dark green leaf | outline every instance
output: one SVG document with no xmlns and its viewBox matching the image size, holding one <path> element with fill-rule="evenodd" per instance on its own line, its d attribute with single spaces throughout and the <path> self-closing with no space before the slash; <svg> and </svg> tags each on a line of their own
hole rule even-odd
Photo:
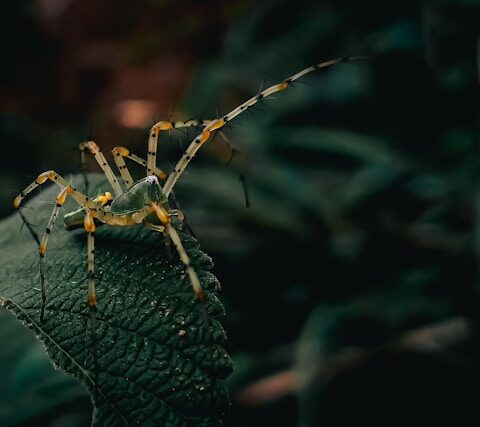
<svg viewBox="0 0 480 427">
<path fill-rule="evenodd" d="M 4 343 L 0 349 L 0 376 L 3 380 L 0 384 L 0 426 L 5 427 L 12 427 L 42 416 L 47 413 L 55 414 L 55 417 L 68 413 L 77 412 L 77 403 L 81 404 L 83 408 L 88 407 L 88 396 L 84 388 L 73 378 L 54 369 L 40 342 L 36 340 L 32 333 L 15 320 L 6 310 L 0 308 L 0 342 Z"/>
<path fill-rule="evenodd" d="M 140 226 L 123 228 L 107 226 L 99 227 L 96 233 L 96 262 L 98 307 L 93 325 L 86 301 L 86 239 L 83 230 L 67 232 L 59 221 L 53 232 L 46 258 L 47 288 L 46 320 L 41 324 L 39 317 L 41 302 L 39 287 L 38 258 L 34 241 L 25 228 L 20 232 L 21 220 L 17 214 L 0 224 L 2 258 L 5 266 L 0 284 L 0 300 L 19 320 L 30 327 L 44 343 L 51 358 L 59 368 L 74 375 L 84 383 L 93 397 L 95 408 L 93 424 L 100 426 L 135 425 L 150 426 L 197 425 L 208 426 L 221 424 L 221 417 L 229 403 L 224 387 L 219 380 L 231 373 L 231 359 L 222 347 L 226 335 L 219 321 L 224 311 L 215 294 L 219 283 L 209 271 L 212 267 L 211 259 L 199 250 L 197 242 L 185 233 L 180 234 L 207 293 L 207 301 L 204 305 L 196 300 L 181 262 L 173 250 L 170 259 L 163 237 Z M 52 188 L 30 202 L 32 208 L 23 211 L 40 231 L 45 226 L 57 189 Z M 93 186 L 99 192 L 108 190 L 97 176 L 92 176 Z M 95 354 L 98 360 L 98 371 L 94 367 Z"/>
</svg>

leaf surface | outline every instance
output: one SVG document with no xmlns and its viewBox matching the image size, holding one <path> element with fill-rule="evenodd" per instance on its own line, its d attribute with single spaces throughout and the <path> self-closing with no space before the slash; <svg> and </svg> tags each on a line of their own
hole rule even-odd
<svg viewBox="0 0 480 427">
<path fill-rule="evenodd" d="M 101 226 L 97 228 L 95 243 L 96 274 L 98 307 L 93 321 L 86 300 L 86 236 L 83 230 L 65 231 L 60 216 L 53 231 L 46 256 L 47 298 L 45 322 L 39 320 L 41 304 L 38 259 L 36 244 L 24 226 L 21 232 L 21 218 L 16 214 L 0 223 L 0 236 L 3 264 L 3 276 L 0 282 L 0 300 L 19 320 L 35 331 L 56 366 L 80 379 L 90 392 L 95 405 L 93 425 L 102 426 L 140 425 L 145 426 L 213 426 L 221 424 L 221 417 L 229 403 L 225 389 L 220 380 L 228 376 L 232 369 L 231 359 L 223 348 L 226 333 L 218 320 L 223 316 L 223 308 L 215 294 L 219 287 L 218 281 L 209 271 L 212 267 L 212 260 L 200 250 L 196 241 L 186 233 L 180 234 L 207 295 L 206 304 L 196 301 L 183 265 L 172 247 L 169 251 L 162 235 L 151 231 L 142 226 L 124 227 Z M 53 186 L 29 202 L 32 209 L 24 208 L 24 212 L 37 230 L 44 229 L 58 189 Z M 97 174 L 90 178 L 94 194 L 109 190 Z"/>
</svg>

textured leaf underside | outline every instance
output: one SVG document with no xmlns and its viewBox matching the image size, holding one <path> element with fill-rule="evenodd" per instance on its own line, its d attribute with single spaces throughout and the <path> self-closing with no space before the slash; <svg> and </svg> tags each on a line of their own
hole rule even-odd
<svg viewBox="0 0 480 427">
<path fill-rule="evenodd" d="M 232 371 L 231 359 L 222 347 L 226 335 L 218 319 L 223 315 L 223 308 L 215 295 L 219 283 L 209 271 L 212 266 L 211 259 L 199 250 L 197 242 L 184 232 L 181 236 L 207 294 L 206 304 L 196 301 L 182 264 L 174 250 L 168 251 L 162 236 L 141 226 L 123 227 L 104 226 L 97 228 L 95 246 L 98 307 L 92 329 L 91 314 L 86 303 L 86 236 L 82 229 L 67 233 L 60 217 L 53 231 L 46 258 L 47 296 L 46 317 L 42 324 L 39 319 L 41 301 L 36 244 L 24 226 L 21 232 L 21 219 L 17 214 L 0 223 L 0 238 L 3 264 L 0 285 L 0 300 L 18 319 L 30 327 L 44 343 L 49 354 L 56 366 L 80 379 L 92 395 L 95 406 L 93 424 L 99 426 L 135 425 L 150 426 L 212 426 L 221 424 L 221 417 L 229 403 L 224 387 L 220 381 Z M 27 204 L 23 211 L 40 232 L 45 227 L 58 189 L 53 185 Z M 92 194 L 110 190 L 97 175 L 91 177 Z M 96 355 L 98 369 L 94 368 Z"/>
</svg>

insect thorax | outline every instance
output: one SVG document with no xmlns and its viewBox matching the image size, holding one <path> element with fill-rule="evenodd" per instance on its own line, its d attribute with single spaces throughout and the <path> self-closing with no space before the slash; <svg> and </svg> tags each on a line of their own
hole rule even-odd
<svg viewBox="0 0 480 427">
<path fill-rule="evenodd" d="M 130 216 L 140 211 L 154 202 L 168 209 L 168 203 L 156 176 L 148 176 L 135 182 L 126 192 L 114 198 L 109 206 L 104 206 L 105 210 L 110 212 L 115 215 Z M 68 213 L 64 217 L 64 221 L 66 228 L 70 230 L 77 228 L 82 227 L 85 214 L 84 208 L 80 208 Z M 98 200 L 102 195 L 93 198 L 94 201 Z"/>
<path fill-rule="evenodd" d="M 164 206 L 168 203 L 156 176 L 152 175 L 135 182 L 125 193 L 115 198 L 110 205 L 110 209 L 113 214 L 124 215 L 128 215 L 136 213 L 143 209 L 146 206 L 156 203 Z"/>
</svg>

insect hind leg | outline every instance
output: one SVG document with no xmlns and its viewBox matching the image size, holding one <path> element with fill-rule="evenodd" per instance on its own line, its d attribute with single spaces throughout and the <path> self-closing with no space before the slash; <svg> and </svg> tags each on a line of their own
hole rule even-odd
<svg viewBox="0 0 480 427">
<path fill-rule="evenodd" d="M 23 222 L 38 245 L 39 265 L 41 299 L 40 322 L 43 322 L 45 317 L 46 303 L 47 298 L 46 293 L 45 259 L 45 255 L 47 250 L 48 241 L 61 207 L 64 203 L 68 195 L 73 193 L 73 189 L 70 185 L 62 188 L 56 199 L 55 204 L 44 232 L 41 239 L 40 238 L 26 218 L 20 208 L 18 210 Z"/>
<path fill-rule="evenodd" d="M 155 203 L 151 205 L 152 210 L 156 215 L 165 228 L 164 233 L 172 242 L 180 258 L 184 265 L 192 286 L 193 291 L 197 299 L 202 302 L 205 300 L 205 294 L 197 274 L 195 270 L 192 266 L 188 255 L 175 228 L 171 225 L 170 215 L 167 211 Z"/>
<path fill-rule="evenodd" d="M 45 272 L 44 258 L 44 254 L 42 254 L 38 250 L 39 260 L 39 266 L 41 298 L 40 323 L 44 321 L 45 314 L 46 300 Z M 33 239 L 34 239 L 38 246 L 40 246 L 40 239 L 38 235 L 34 229 L 32 225 L 27 219 L 23 213 L 21 209 L 18 209 L 19 214 L 24 224 L 27 228 Z"/>
<path fill-rule="evenodd" d="M 90 317 L 90 326 L 93 351 L 93 366 L 95 378 L 95 399 L 96 401 L 98 391 L 97 387 L 98 383 L 99 368 L 98 353 L 98 342 L 96 332 L 97 309 L 96 298 L 95 273 L 95 234 L 96 228 L 92 211 L 87 208 L 84 220 L 84 228 L 87 234 L 87 302 L 89 307 Z"/>
</svg>

